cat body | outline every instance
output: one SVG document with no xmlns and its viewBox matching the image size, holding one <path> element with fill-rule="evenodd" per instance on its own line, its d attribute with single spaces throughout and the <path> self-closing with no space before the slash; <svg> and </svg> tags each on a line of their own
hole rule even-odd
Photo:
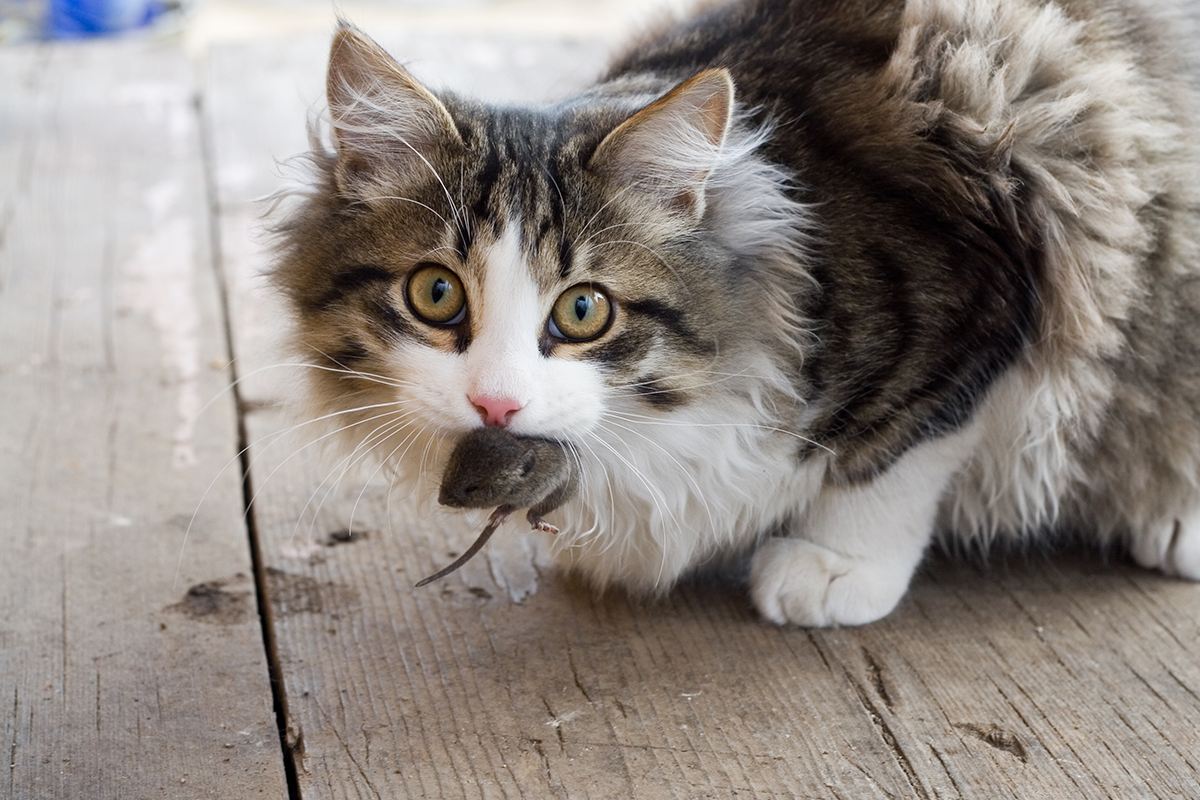
<svg viewBox="0 0 1200 800">
<path fill-rule="evenodd" d="M 1127 545 L 1142 565 L 1200 579 L 1200 93 L 1185 5 L 1114 0 L 761 0 L 714 5 L 642 36 L 590 90 L 546 106 L 492 107 L 448 93 L 433 95 L 362 34 L 344 26 L 334 39 L 327 87 L 336 149 L 314 148 L 315 184 L 285 225 L 276 280 L 295 312 L 295 349 L 306 362 L 311 413 L 335 419 L 356 452 L 372 451 L 395 468 L 398 480 L 429 496 L 456 438 L 482 425 L 569 443 L 578 460 L 578 494 L 555 513 L 557 557 L 599 583 L 659 592 L 696 567 L 748 554 L 754 603 L 772 621 L 805 625 L 861 624 L 893 609 L 935 534 L 960 543 L 1065 531 Z"/>
</svg>

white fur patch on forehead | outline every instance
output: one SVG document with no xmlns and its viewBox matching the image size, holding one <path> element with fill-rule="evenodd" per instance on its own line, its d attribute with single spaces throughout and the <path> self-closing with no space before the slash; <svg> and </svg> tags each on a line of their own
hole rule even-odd
<svg viewBox="0 0 1200 800">
<path fill-rule="evenodd" d="M 544 316 L 547 312 L 530 268 L 529 257 L 521 245 L 521 224 L 518 219 L 508 222 L 495 242 L 479 245 L 479 258 L 483 266 L 479 286 L 482 292 L 474 299 L 473 314 L 473 337 L 476 343 L 499 341 L 514 346 L 531 342 L 536 346 Z"/>
<path fill-rule="evenodd" d="M 532 397 L 534 373 L 540 356 L 538 345 L 544 313 L 537 286 L 531 275 L 527 257 L 520 246 L 520 221 L 511 221 L 504 229 L 498 239 L 489 244 L 479 243 L 479 258 L 482 262 L 478 292 L 472 304 L 472 343 L 466 351 L 469 393 L 496 397 L 507 397 L 526 405 Z"/>
</svg>

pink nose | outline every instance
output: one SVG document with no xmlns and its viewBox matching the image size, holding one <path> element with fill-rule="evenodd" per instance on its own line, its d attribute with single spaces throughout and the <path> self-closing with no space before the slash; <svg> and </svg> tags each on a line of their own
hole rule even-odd
<svg viewBox="0 0 1200 800">
<path fill-rule="evenodd" d="M 482 396 L 476 396 L 468 398 L 480 415 L 486 425 L 491 426 L 504 427 L 508 425 L 514 414 L 522 408 L 521 403 L 508 397 L 497 398 Z"/>
</svg>

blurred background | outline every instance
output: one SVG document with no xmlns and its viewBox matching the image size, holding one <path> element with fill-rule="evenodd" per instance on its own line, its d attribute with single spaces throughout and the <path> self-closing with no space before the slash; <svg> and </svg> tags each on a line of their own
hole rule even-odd
<svg viewBox="0 0 1200 800">
<path fill-rule="evenodd" d="M 290 36 L 310 32 L 328 32 L 338 14 L 345 15 L 364 28 L 402 27 L 412 31 L 514 34 L 518 35 L 614 38 L 666 9 L 686 7 L 691 0 L 442 0 L 0 0 L 0 46 L 42 41 L 140 36 L 181 36 L 190 53 L 201 54 L 211 43 Z"/>
</svg>

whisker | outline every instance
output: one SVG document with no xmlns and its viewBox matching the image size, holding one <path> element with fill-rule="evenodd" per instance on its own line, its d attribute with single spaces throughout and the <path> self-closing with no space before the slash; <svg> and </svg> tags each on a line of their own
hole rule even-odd
<svg viewBox="0 0 1200 800">
<path fill-rule="evenodd" d="M 600 465 L 599 470 L 601 475 L 604 479 L 610 502 L 610 520 L 615 514 L 615 493 L 613 489 L 612 482 L 607 470 L 603 469 L 602 463 L 595 451 L 586 441 L 578 441 L 579 445 L 587 450 L 594 462 Z M 583 455 L 574 450 L 574 448 L 569 448 L 580 474 L 581 502 L 586 507 L 593 507 L 592 500 L 589 496 L 592 488 L 584 478 L 585 474 Z M 586 531 L 575 531 L 571 533 L 573 539 L 583 539 L 595 535 L 599 529 L 599 515 L 593 513 L 592 526 Z"/>
<path fill-rule="evenodd" d="M 704 492 L 693 474 L 693 470 L 683 463 L 668 450 L 650 436 L 631 427 L 619 424 L 611 420 L 606 420 L 600 424 L 606 427 L 612 426 L 637 436 L 652 445 L 670 460 L 680 471 L 695 490 L 694 495 L 699 498 L 705 510 L 711 529 L 716 530 L 717 526 Z"/>
<path fill-rule="evenodd" d="M 436 210 L 430 206 L 414 199 L 397 195 L 388 195 L 378 196 L 372 195 L 371 200 L 387 200 L 405 202 L 415 205 L 427 210 L 433 214 L 445 225 L 449 226 L 452 223 Z M 360 200 L 356 203 L 361 204 L 367 202 L 364 200 Z"/>
<path fill-rule="evenodd" d="M 599 466 L 600 473 L 603 477 L 608 491 L 609 503 L 609 520 L 614 519 L 616 512 L 615 492 L 610 474 L 603 466 L 603 462 L 592 447 L 586 440 L 580 440 L 579 444 L 587 449 L 592 458 Z M 573 536 L 578 539 L 593 537 L 600 531 L 600 520 L 599 515 L 593 513 L 593 520 L 591 528 L 584 532 L 574 532 Z M 615 544 L 615 540 L 610 537 L 602 546 L 601 551 L 606 551 Z M 582 475 L 582 460 L 580 462 Z"/>
<path fill-rule="evenodd" d="M 423 162 L 440 186 L 449 204 L 453 216 L 456 229 L 462 231 L 462 223 L 455 202 L 446 184 L 436 169 L 425 155 L 404 137 L 393 130 L 391 135 L 407 147 Z"/>
<path fill-rule="evenodd" d="M 177 584 L 188 540 L 200 510 L 223 473 L 240 460 L 248 453 L 258 450 L 258 455 L 253 456 L 247 465 L 247 470 L 251 472 L 258 459 L 278 440 L 307 426 L 315 425 L 338 416 L 376 408 L 385 407 L 393 403 L 370 405 L 341 410 L 309 419 L 270 433 L 245 445 L 219 469 L 199 499 L 186 527 L 180 547 L 180 553 L 173 581 L 173 587 Z M 307 448 L 327 438 L 337 435 L 353 426 L 347 426 L 330 432 L 303 446 L 286 459 L 262 481 L 249 501 L 244 514 L 248 515 L 253 507 L 259 493 L 274 474 L 291 459 Z M 371 421 L 374 417 L 354 423 L 355 425 Z M 247 375 L 249 377 L 268 368 L 263 368 Z"/>
<path fill-rule="evenodd" d="M 376 377 L 382 382 L 384 376 L 374 376 L 370 373 L 358 373 L 343 367 L 339 369 L 303 362 L 286 362 L 261 366 L 246 374 L 238 376 L 218 391 L 192 416 L 191 421 L 195 422 L 216 402 L 242 384 L 265 372 L 280 369 L 292 369 L 303 368 L 318 369 L 338 372 L 343 371 L 351 372 L 361 377 L 367 378 Z M 410 383 L 402 383 L 397 381 L 384 384 L 396 387 L 417 385 Z M 229 361 L 227 367 L 233 368 L 239 363 L 240 359 L 234 358 Z M 332 361 L 332 357 L 322 353 L 321 354 Z"/>
<path fill-rule="evenodd" d="M 310 540 L 315 532 L 316 518 L 326 501 L 350 470 L 370 454 L 375 442 L 388 438 L 395 432 L 403 428 L 408 423 L 404 414 L 399 416 L 381 415 L 377 418 L 392 417 L 372 431 L 357 446 L 328 472 L 311 495 L 297 517 L 292 536 L 296 537 L 300 526 L 314 498 L 321 487 L 329 483 L 329 487 L 322 496 L 314 511 L 310 525 Z M 331 481 L 331 477 L 340 470 L 338 477 Z"/>
<path fill-rule="evenodd" d="M 631 191 L 632 187 L 627 185 L 623 187 L 610 198 L 604 202 L 601 206 L 584 225 L 579 235 L 582 238 L 588 235 L 588 230 L 594 221 L 612 204 L 627 192 Z"/>
<path fill-rule="evenodd" d="M 707 380 L 700 383 L 693 383 L 685 384 L 681 389 L 701 389 L 705 386 L 713 386 L 738 378 L 749 378 L 753 380 L 770 381 L 772 377 L 746 371 L 732 372 L 719 372 L 707 367 L 700 367 L 684 372 L 674 372 L 655 379 L 658 380 L 678 380 L 693 377 L 697 375 L 711 375 L 715 380 Z M 610 384 L 611 389 L 629 389 L 629 387 L 644 386 L 648 382 L 643 380 L 632 380 L 628 383 Z"/>
<path fill-rule="evenodd" d="M 566 202 L 561 188 L 546 164 L 540 162 L 539 166 L 546 175 L 550 182 L 554 187 L 558 196 L 565 213 Z"/>
<path fill-rule="evenodd" d="M 636 221 L 628 221 L 626 222 L 616 223 L 600 229 L 591 233 L 587 238 L 581 242 L 581 247 L 588 245 L 598 236 L 611 230 L 623 227 L 637 227 L 642 225 L 643 223 Z"/>
<path fill-rule="evenodd" d="M 712 374 L 716 376 L 713 380 L 691 383 L 685 383 L 677 388 L 681 390 L 690 390 L 710 387 L 743 377 L 757 377 L 742 373 L 711 373 L 706 370 L 698 370 L 688 373 L 677 373 L 660 377 L 657 376 L 651 380 L 645 381 L 634 381 L 611 385 L 611 389 L 615 390 L 636 389 L 636 393 L 627 393 L 623 396 L 633 397 L 648 394 L 664 394 L 676 391 L 676 389 L 653 389 L 648 392 L 639 387 L 645 387 L 657 382 L 670 381 L 675 381 L 682 377 L 699 374 Z"/>
<path fill-rule="evenodd" d="M 792 438 L 822 450 L 831 455 L 836 455 L 835 451 L 827 446 L 793 431 L 780 427 L 747 422 L 702 422 L 670 419 L 636 414 L 609 409 L 605 413 L 610 416 L 616 417 L 626 421 L 641 424 L 653 424 L 686 427 L 691 428 L 718 428 L 729 427 L 760 431 L 779 434 Z"/>
<path fill-rule="evenodd" d="M 392 411 L 355 421 L 348 425 L 336 428 L 313 440 L 306 443 L 297 449 L 274 468 L 261 483 L 248 503 L 248 507 L 252 507 L 257 500 L 258 495 L 275 474 L 294 458 L 306 450 L 330 438 L 342 435 L 351 428 L 393 416 L 398 412 Z M 371 406 L 366 406 L 343 410 L 319 417 L 274 433 L 270 436 L 278 439 L 289 433 L 293 433 L 305 426 L 314 424 L 334 417 L 369 409 L 392 406 L 399 406 L 403 403 L 395 402 Z"/>
<path fill-rule="evenodd" d="M 376 475 L 389 463 L 393 463 L 396 458 L 396 454 L 402 447 L 406 449 L 400 457 L 401 461 L 414 443 L 423 436 L 429 425 L 425 425 L 403 438 L 399 444 L 387 455 L 379 459 L 379 464 L 370 476 L 366 479 L 351 511 L 349 524 L 352 529 L 354 516 L 367 488 Z M 388 495 L 388 507 L 390 512 L 390 502 L 391 494 L 389 490 Z M 390 434 L 385 438 L 390 438 Z"/>
<path fill-rule="evenodd" d="M 363 461 L 372 456 L 377 446 L 390 439 L 396 433 L 404 429 L 408 424 L 408 419 L 399 418 L 375 430 L 371 436 L 360 444 L 362 451 L 352 462 L 343 461 L 343 467 L 340 473 L 314 511 L 311 525 L 315 525 L 316 519 L 329 496 L 351 470 Z M 374 471 L 365 479 L 352 507 L 347 525 L 349 530 L 353 530 L 355 516 L 358 506 L 375 476 L 385 464 L 380 460 Z M 393 449 L 393 453 L 407 442 L 412 440 L 417 434 L 411 432 L 402 438 L 400 443 Z"/>
<path fill-rule="evenodd" d="M 613 445 L 591 432 L 591 437 L 609 451 L 627 467 L 632 475 L 638 479 L 648 491 L 651 498 L 654 502 L 657 510 L 664 518 L 669 517 L 674 524 L 678 527 L 678 522 L 675 518 L 673 513 L 665 503 L 666 498 L 658 488 L 628 459 L 619 453 Z"/>
<path fill-rule="evenodd" d="M 334 367 L 318 364 L 298 363 L 291 366 L 303 367 L 337 373 L 365 379 L 393 388 L 411 388 L 421 386 L 417 383 L 387 376 L 365 372 L 348 367 L 329 354 L 310 344 L 310 348 L 326 359 L 338 366 Z"/>
</svg>

